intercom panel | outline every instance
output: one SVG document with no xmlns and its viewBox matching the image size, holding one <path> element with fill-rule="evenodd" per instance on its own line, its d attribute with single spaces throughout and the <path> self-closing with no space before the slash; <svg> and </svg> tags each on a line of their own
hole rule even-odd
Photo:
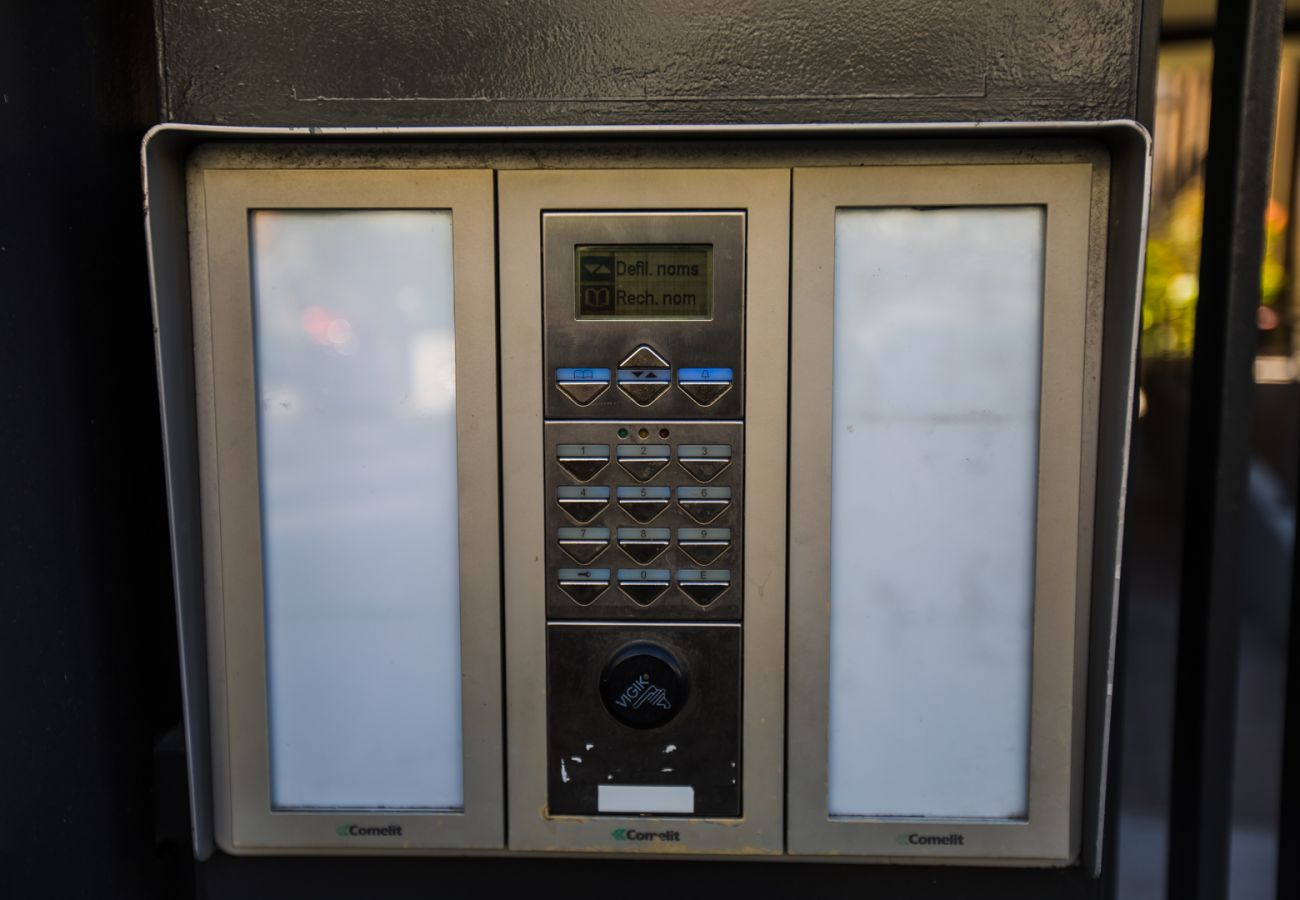
<svg viewBox="0 0 1300 900">
<path fill-rule="evenodd" d="M 780 845 L 780 784 L 771 765 L 779 755 L 778 682 L 783 606 L 771 578 L 780 568 L 784 411 L 779 404 L 754 402 L 755 390 L 770 399 L 784 364 L 783 251 L 788 232 L 788 173 L 719 170 L 714 172 L 502 172 L 499 210 L 511 254 L 503 259 L 503 401 L 506 407 L 507 542 L 519 550 L 507 558 L 507 677 L 518 694 L 510 719 L 529 751 L 512 753 L 512 847 L 550 846 L 626 852 L 708 852 L 748 846 L 769 852 Z M 546 673 L 545 683 L 515 676 L 521 656 Z M 619 840 L 634 825 L 633 833 L 676 835 L 667 843 Z M 540 383 L 541 393 L 514 390 L 510 386 Z"/>
<path fill-rule="evenodd" d="M 163 368 L 192 378 L 193 457 L 168 450 L 177 485 L 192 470 L 194 502 L 173 504 L 177 535 L 201 542 L 201 558 L 178 556 L 178 609 L 189 681 L 208 693 L 186 698 L 197 819 L 228 853 L 550 853 L 733 856 L 997 865 L 1067 865 L 1087 853 L 1100 803 L 1116 560 L 1134 305 L 1114 282 L 1115 219 L 1112 172 L 1107 151 L 1091 143 L 765 142 L 738 135 L 725 146 L 560 145 L 375 148 L 200 147 L 189 163 L 187 309 L 159 331 Z"/>
<path fill-rule="evenodd" d="M 547 604 L 548 810 L 552 815 L 667 814 L 737 818 L 741 812 L 740 653 L 743 626 L 744 406 L 745 214 L 741 212 L 547 212 L 542 219 L 544 282 L 544 382 L 548 385 L 543 445 L 548 489 Z"/>
</svg>

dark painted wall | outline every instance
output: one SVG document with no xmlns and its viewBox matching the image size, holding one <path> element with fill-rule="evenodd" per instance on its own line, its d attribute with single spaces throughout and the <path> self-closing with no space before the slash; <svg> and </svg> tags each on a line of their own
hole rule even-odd
<svg viewBox="0 0 1300 900">
<path fill-rule="evenodd" d="M 150 8 L 147 0 L 88 3 L 37 0 L 5 4 L 0 20 L 0 438 L 0 897 L 175 897 L 189 866 L 179 847 L 156 847 L 154 740 L 172 727 L 180 711 L 162 469 L 138 167 L 138 141 L 157 115 Z M 185 803 L 173 790 L 165 803 Z"/>
<path fill-rule="evenodd" d="M 1041 120 L 1131 118 L 1135 113 L 1142 0 L 672 0 L 450 0 L 277 0 L 158 0 L 166 116 L 180 122 L 255 125 L 577 124 L 589 123 Z"/>
</svg>

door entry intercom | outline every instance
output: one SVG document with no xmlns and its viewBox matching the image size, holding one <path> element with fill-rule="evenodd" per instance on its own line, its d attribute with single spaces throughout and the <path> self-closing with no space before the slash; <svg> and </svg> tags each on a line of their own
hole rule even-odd
<svg viewBox="0 0 1300 900">
<path fill-rule="evenodd" d="M 744 438 L 743 431 L 744 213 L 547 213 L 543 215 L 543 378 L 549 382 L 544 425 L 548 492 L 556 499 L 548 508 L 547 640 L 548 811 L 553 814 L 666 813 L 720 817 L 739 816 L 742 590 L 732 586 L 742 572 Z M 590 704 L 590 685 L 598 681 L 601 705 Z"/>
<path fill-rule="evenodd" d="M 1124 136 L 1023 134 L 980 145 L 933 137 L 880 143 L 864 133 L 827 140 L 714 136 L 713 142 L 493 143 L 298 146 L 193 139 L 184 159 L 189 252 L 165 259 L 158 216 L 151 223 L 165 404 L 175 403 L 168 429 L 190 422 L 192 449 L 168 443 L 197 829 L 231 853 L 559 853 L 676 854 L 1069 865 L 1096 842 L 1107 728 L 1109 663 L 1132 353 L 1143 172 Z M 192 386 L 176 389 L 177 358 L 192 366 Z"/>
<path fill-rule="evenodd" d="M 508 556 L 505 561 L 508 657 L 507 689 L 520 699 L 507 707 L 512 844 L 520 850 L 626 845 L 663 851 L 693 845 L 705 852 L 778 852 L 782 843 L 783 720 L 770 712 L 783 706 L 784 607 L 774 585 L 783 584 L 789 171 L 719 169 L 499 172 L 500 240 L 519 251 L 501 259 L 504 543 L 546 547 L 545 553 Z M 568 543 L 590 509 L 589 545 Z M 596 317 L 591 314 L 607 293 L 613 306 Z M 547 748 L 545 769 L 528 748 Z M 546 679 L 530 678 L 533 665 L 545 666 Z M 587 372 L 600 386 L 581 393 Z M 532 600 L 540 589 L 548 599 L 544 609 Z"/>
</svg>

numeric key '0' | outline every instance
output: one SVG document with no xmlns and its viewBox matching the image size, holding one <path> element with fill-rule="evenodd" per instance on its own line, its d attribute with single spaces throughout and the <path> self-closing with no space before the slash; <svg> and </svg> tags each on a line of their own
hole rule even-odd
<svg viewBox="0 0 1300 900">
<path fill-rule="evenodd" d="M 619 588 L 639 605 L 647 606 L 655 601 L 669 587 L 671 574 L 669 569 L 618 569 L 617 574 Z"/>
</svg>

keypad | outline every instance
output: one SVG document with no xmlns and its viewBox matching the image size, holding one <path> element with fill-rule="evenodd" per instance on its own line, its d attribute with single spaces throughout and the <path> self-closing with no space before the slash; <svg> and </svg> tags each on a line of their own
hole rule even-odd
<svg viewBox="0 0 1300 900">
<path fill-rule="evenodd" d="M 741 422 L 629 421 L 547 422 L 548 467 L 547 481 L 555 512 L 547 516 L 553 540 L 546 559 L 553 587 L 547 593 L 547 614 L 552 618 L 634 619 L 651 615 L 657 620 L 686 619 L 740 620 L 742 613 L 739 585 L 741 562 L 741 521 L 738 507 L 742 485 Z"/>
<path fill-rule="evenodd" d="M 639 407 L 650 407 L 667 393 L 674 384 L 699 408 L 711 407 L 731 390 L 735 383 L 734 369 L 726 366 L 691 366 L 674 368 L 666 358 L 647 344 L 641 344 L 621 360 L 615 368 L 595 366 L 564 367 L 555 369 L 556 387 L 577 407 L 591 406 L 612 384 Z"/>
</svg>

